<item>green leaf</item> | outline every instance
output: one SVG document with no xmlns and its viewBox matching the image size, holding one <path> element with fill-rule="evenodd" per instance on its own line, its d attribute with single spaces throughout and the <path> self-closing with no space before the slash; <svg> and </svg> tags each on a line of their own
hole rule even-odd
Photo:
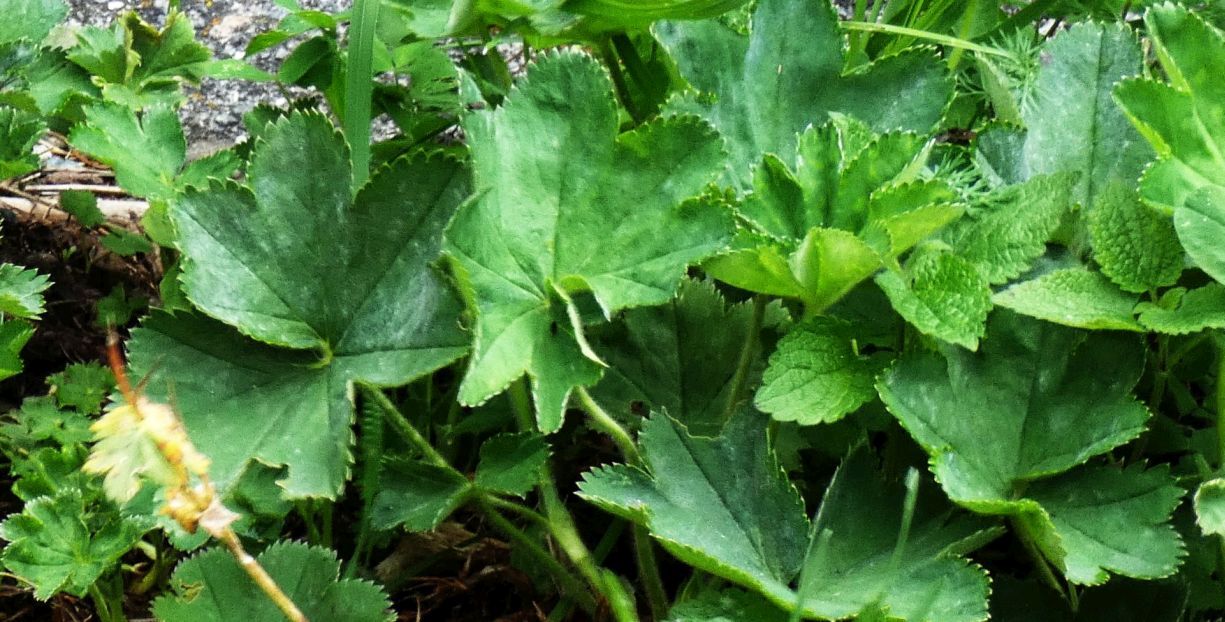
<svg viewBox="0 0 1225 622">
<path fill-rule="evenodd" d="M 23 363 L 20 357 L 20 351 L 34 334 L 34 327 L 30 322 L 18 319 L 12 319 L 0 324 L 0 380 L 6 379 L 22 372 L 23 368 Z"/>
<path fill-rule="evenodd" d="M 335 622 L 389 622 L 394 618 L 387 595 L 375 584 L 359 580 L 339 578 L 340 564 L 331 550 L 294 542 L 277 542 L 257 556 L 257 560 L 308 619 Z M 153 604 L 153 614 L 167 622 L 226 622 L 238 612 L 249 622 L 282 622 L 285 618 L 273 602 L 259 589 L 231 555 L 223 549 L 212 549 L 181 563 L 171 578 L 172 593 L 161 596 Z"/>
<path fill-rule="evenodd" d="M 84 595 L 89 587 L 105 574 L 117 568 L 119 559 L 134 546 L 146 529 L 111 510 L 90 506 L 79 490 L 67 489 L 52 497 L 44 497 L 28 503 L 20 514 L 13 514 L 0 525 L 0 537 L 9 541 L 2 554 L 4 565 L 13 573 L 34 586 L 36 599 L 46 600 L 56 593 L 63 592 L 79 597 Z"/>
<path fill-rule="evenodd" d="M 13 422 L 0 425 L 0 433 L 8 449 L 17 449 L 16 454 L 33 452 L 39 446 L 63 446 L 82 445 L 91 439 L 90 422 L 85 416 L 78 412 L 57 407 L 52 396 L 28 397 L 22 403 L 21 408 L 10 413 Z"/>
<path fill-rule="evenodd" d="M 997 285 L 1010 281 L 1025 272 L 1035 260 L 1046 252 L 1046 244 L 1071 206 L 1070 194 L 1075 176 L 1067 174 L 1035 176 L 1022 183 L 1002 187 L 993 191 L 987 196 L 983 207 L 950 226 L 945 238 L 960 256 L 970 261 L 984 276 L 990 284 Z"/>
<path fill-rule="evenodd" d="M 1225 536 L 1225 479 L 1217 478 L 1203 482 L 1195 493 L 1194 502 L 1197 523 L 1205 534 Z"/>
<path fill-rule="evenodd" d="M 115 169 L 116 180 L 125 190 L 137 196 L 153 199 L 166 199 L 172 197 L 177 189 L 175 179 L 186 158 L 186 142 L 177 114 L 169 108 L 157 107 L 149 109 L 138 119 L 135 112 L 125 106 L 109 103 L 100 103 L 85 107 L 85 123 L 75 127 L 70 135 L 70 142 L 79 149 Z"/>
<path fill-rule="evenodd" d="M 1141 183 L 1141 194 L 1144 200 L 1166 212 L 1173 210 L 1176 230 L 1187 252 L 1200 267 L 1219 281 L 1225 279 L 1225 259 L 1218 245 L 1225 221 L 1225 164 L 1219 148 L 1225 139 L 1225 112 L 1222 108 L 1222 87 L 1214 77 L 1219 60 L 1225 53 L 1225 36 L 1195 13 L 1172 4 L 1160 4 L 1149 9 L 1145 16 L 1147 31 L 1170 84 L 1145 79 L 1125 80 L 1116 87 L 1115 97 L 1144 137 L 1153 145 L 1160 159 L 1145 171 Z M 1212 192 L 1191 200 L 1204 188 L 1211 188 Z"/>
<path fill-rule="evenodd" d="M 1105 274 L 1122 289 L 1129 292 L 1143 293 L 1174 284 L 1181 274 L 1184 262 L 1184 254 L 1171 220 L 1140 202 L 1127 187 L 1116 185 L 1105 188 L 1099 192 L 1097 201 L 1088 218 L 1095 259 Z"/>
<path fill-rule="evenodd" d="M 106 222 L 106 217 L 97 206 L 97 197 L 92 192 L 76 190 L 66 190 L 61 193 L 59 204 L 62 209 L 74 217 L 83 228 L 98 228 Z"/>
<path fill-rule="evenodd" d="M 475 485 L 487 490 L 522 497 L 539 482 L 542 469 L 549 459 L 550 452 L 548 444 L 542 436 L 528 431 L 516 434 L 501 434 L 488 439 L 480 448 L 480 459 L 474 479 Z"/>
<path fill-rule="evenodd" d="M 131 49 L 129 35 L 120 24 L 116 23 L 112 28 L 107 29 L 94 26 L 86 26 L 77 32 L 77 43 L 67 50 L 67 59 L 86 70 L 91 77 L 107 83 L 121 84 L 128 81 L 140 60 L 138 54 Z"/>
<path fill-rule="evenodd" d="M 39 158 L 31 151 L 46 130 L 45 122 L 37 115 L 6 106 L 0 106 L 0 181 L 22 176 L 39 169 Z"/>
<path fill-rule="evenodd" d="M 524 79 L 496 112 L 470 114 L 464 122 L 480 194 L 461 209 L 447 230 L 445 249 L 476 318 L 474 351 L 459 393 L 461 404 L 480 404 L 524 374 L 530 375 L 540 430 L 548 432 L 558 429 L 572 387 L 591 385 L 599 379 L 601 366 L 586 342 L 571 297 L 589 291 L 606 316 L 624 308 L 660 304 L 671 298 L 687 265 L 722 250 L 731 231 L 727 214 L 701 201 L 688 201 L 718 176 L 723 158 L 720 140 L 708 125 L 691 117 L 656 120 L 620 136 L 611 82 L 597 62 L 580 53 L 551 54 L 532 65 Z"/>
<path fill-rule="evenodd" d="M 51 284 L 48 277 L 40 274 L 34 270 L 7 263 L 0 265 L 0 313 L 6 314 L 19 318 L 34 319 L 44 312 L 44 300 L 42 294 Z"/>
<path fill-rule="evenodd" d="M 695 597 L 678 603 L 670 609 L 666 622 L 786 622 L 788 618 L 786 613 L 767 600 L 747 591 L 732 588 L 715 590 L 709 589 Z"/>
<path fill-rule="evenodd" d="M 97 363 L 76 363 L 69 366 L 62 371 L 48 377 L 47 382 L 58 406 L 65 408 L 74 408 L 85 414 L 99 414 L 103 402 L 115 387 L 115 380 L 111 370 Z"/>
<path fill-rule="evenodd" d="M 1143 65 L 1140 46 L 1132 30 L 1122 23 L 1100 24 L 1091 22 L 1077 24 L 1061 32 L 1046 44 L 1041 52 L 1043 63 L 1029 100 L 1022 113 L 1028 131 L 1024 149 L 1025 162 L 1031 175 L 1071 171 L 1081 172 L 1072 194 L 1073 201 L 1086 208 L 1094 204 L 1105 187 L 1117 183 L 1133 184 L 1151 155 L 1110 95 L 1116 81 L 1139 74 Z"/>
<path fill-rule="evenodd" d="M 903 500 L 907 494 L 901 482 L 885 483 L 875 469 L 871 454 L 861 449 L 851 454 L 840 466 L 828 488 L 817 515 L 814 533 L 831 533 L 826 550 L 814 552 L 803 578 L 802 593 L 810 595 L 804 602 L 805 613 L 825 619 L 844 619 L 879 606 L 889 612 L 889 619 L 921 621 L 938 619 L 942 622 L 975 622 L 986 619 L 989 581 L 985 571 L 948 551 L 979 537 L 990 523 L 953 514 L 939 495 L 920 494 L 910 524 L 906 525 Z M 908 530 L 904 545 L 899 548 L 899 530 Z"/>
<path fill-rule="evenodd" d="M 895 311 L 923 333 L 974 350 L 984 333 L 987 316 L 991 309 L 991 294 L 987 281 L 969 261 L 951 253 L 923 252 L 913 259 L 909 268 L 909 280 L 893 270 L 883 272 L 876 277 L 876 283 L 884 291 Z"/>
<path fill-rule="evenodd" d="M 123 257 L 128 257 L 139 254 L 152 252 L 153 248 L 152 242 L 145 235 L 118 228 L 114 228 L 109 231 L 100 239 L 100 243 L 106 248 L 112 252 Z"/>
<path fill-rule="evenodd" d="M 1202 287 L 1188 291 L 1181 288 L 1175 288 L 1168 291 L 1163 295 L 1159 303 L 1141 302 L 1136 308 L 1140 322 L 1146 329 L 1167 334 L 1180 335 L 1198 332 L 1206 329 L 1225 328 L 1225 286 L 1217 283 L 1211 283 Z"/>
<path fill-rule="evenodd" d="M 934 475 L 954 501 L 977 511 L 991 513 L 1010 509 L 1016 486 L 1033 479 L 1062 472 L 1141 434 L 1150 413 L 1130 393 L 1140 377 L 1145 355 L 1137 337 L 1121 333 L 1086 333 L 998 311 L 988 324 L 987 338 L 978 353 L 947 347 L 939 353 L 917 351 L 906 354 L 878 382 L 878 390 L 888 409 L 931 455 Z"/>
<path fill-rule="evenodd" d="M 1133 311 L 1138 301 L 1138 296 L 1124 292 L 1103 275 L 1081 267 L 1053 271 L 1031 280 L 1021 282 L 993 295 L 994 304 L 1029 316 L 1072 327 L 1102 330 L 1125 330 L 1143 332 L 1143 328 L 1134 318 Z"/>
<path fill-rule="evenodd" d="M 729 305 L 711 282 L 685 280 L 681 284 L 677 297 L 665 305 L 627 310 L 619 320 L 592 334 L 594 348 L 610 366 L 592 392 L 596 401 L 621 418 L 636 423 L 641 416 L 653 410 L 666 412 L 697 434 L 717 435 L 723 424 L 738 363 L 749 336 L 754 304 L 749 301 Z M 765 309 L 765 325 L 771 326 L 786 322 L 786 314 L 779 306 L 771 305 Z M 763 345 L 754 344 L 752 375 L 758 374 Z"/>
<path fill-rule="evenodd" d="M 435 528 L 456 509 L 465 503 L 472 493 L 472 486 L 467 480 L 453 470 L 410 460 L 391 460 L 384 463 L 378 488 L 371 507 L 370 521 L 372 529 L 389 530 L 402 525 L 410 531 L 428 531 Z"/>
<path fill-rule="evenodd" d="M 148 301 L 141 297 L 128 298 L 124 288 L 121 284 L 115 286 L 106 296 L 98 300 L 96 306 L 96 316 L 93 325 L 105 329 L 126 326 L 131 320 L 132 315 L 148 305 Z"/>
<path fill-rule="evenodd" d="M 1089 585 L 1104 583 L 1109 577 L 1108 572 L 1135 578 L 1154 579 L 1173 575 L 1184 554 L 1183 543 L 1168 519 L 1184 494 L 1164 466 L 1147 470 L 1136 464 L 1128 468 L 1098 467 L 1081 468 L 1055 478 L 1035 482 L 1026 489 L 1025 496 L 1035 501 L 1044 509 L 1062 554 L 1061 565 L 1067 578 L 1074 583 Z"/>
<path fill-rule="evenodd" d="M 403 158 L 382 169 L 353 198 L 348 153 L 342 138 L 321 115 L 296 113 L 268 126 L 253 155 L 247 175 L 250 187 L 214 181 L 207 189 L 190 189 L 176 201 L 171 213 L 184 255 L 182 285 L 189 299 L 201 310 L 238 328 L 243 333 L 272 344 L 296 348 L 313 348 L 324 354 L 334 375 L 386 386 L 402 384 L 455 360 L 465 351 L 467 339 L 458 327 L 459 304 L 429 264 L 437 257 L 440 232 L 468 191 L 468 174 L 459 163 L 440 157 Z"/>
<path fill-rule="evenodd" d="M 729 422 L 719 438 L 692 437 L 684 427 L 665 415 L 655 415 L 645 421 L 638 439 L 647 471 L 623 465 L 600 467 L 583 475 L 578 495 L 607 511 L 646 526 L 667 551 L 695 567 L 756 590 L 782 606 L 794 607 L 794 595 L 788 585 L 803 562 L 808 526 L 802 501 L 779 466 L 767 442 L 762 416 L 747 411 Z"/>
<path fill-rule="evenodd" d="M 38 43 L 45 39 L 51 30 L 67 17 L 68 5 L 62 0 L 5 0 L 3 6 L 5 18 L 0 24 L 0 43 L 7 43 L 24 39 L 33 43 Z"/>
<path fill-rule="evenodd" d="M 211 58 L 211 53 L 208 47 L 196 41 L 191 21 L 185 13 L 175 10 L 168 14 L 160 30 L 143 21 L 137 13 L 131 12 L 124 16 L 123 25 L 131 33 L 133 50 L 139 55 L 140 61 L 133 75 L 135 80 L 158 86 L 163 81 L 173 81 L 172 85 L 177 89 L 179 81 L 197 82 Z"/>
<path fill-rule="evenodd" d="M 850 325 L 830 318 L 814 318 L 794 328 L 780 342 L 772 355 L 754 400 L 756 407 L 781 421 L 795 421 L 804 426 L 836 421 L 874 398 L 874 365 L 856 352 Z"/>
<path fill-rule="evenodd" d="M 855 116 L 867 122 L 877 131 L 900 129 L 926 132 L 939 121 L 952 93 L 952 85 L 944 68 L 930 49 L 910 50 L 880 59 L 863 70 L 843 75 L 845 40 L 832 5 L 824 0 L 763 0 L 757 3 L 751 19 L 752 33 L 743 34 L 715 20 L 696 22 L 665 22 L 655 25 L 655 33 L 669 50 L 681 72 L 698 93 L 675 98 L 667 107 L 671 110 L 697 113 L 710 121 L 730 142 L 729 181 L 742 190 L 750 187 L 750 170 L 764 154 L 787 155 L 795 151 L 797 134 L 809 125 L 824 125 L 831 111 Z"/>
</svg>

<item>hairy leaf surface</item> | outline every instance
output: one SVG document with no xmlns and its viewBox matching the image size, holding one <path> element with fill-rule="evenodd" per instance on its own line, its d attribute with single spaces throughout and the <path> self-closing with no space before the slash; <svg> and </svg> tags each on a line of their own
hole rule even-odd
<svg viewBox="0 0 1225 622">
<path fill-rule="evenodd" d="M 571 388 L 596 383 L 602 366 L 586 342 L 572 297 L 589 291 L 607 316 L 623 308 L 663 303 L 672 297 L 686 266 L 723 249 L 731 230 L 727 214 L 693 198 L 721 173 L 723 154 L 721 142 L 711 126 L 693 117 L 659 119 L 620 136 L 611 80 L 595 60 L 580 53 L 551 54 L 536 63 L 498 111 L 469 116 L 464 125 L 471 145 L 478 195 L 462 208 L 446 232 L 445 249 L 455 267 L 463 292 L 476 313 L 474 351 L 458 397 L 463 404 L 483 402 L 526 373 L 531 379 L 539 427 L 546 432 L 558 429 Z"/>
</svg>

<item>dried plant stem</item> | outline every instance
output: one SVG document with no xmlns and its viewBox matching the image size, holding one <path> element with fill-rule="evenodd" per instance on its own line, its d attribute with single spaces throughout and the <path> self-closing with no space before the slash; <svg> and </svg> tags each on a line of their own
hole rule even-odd
<svg viewBox="0 0 1225 622">
<path fill-rule="evenodd" d="M 275 581 L 258 562 L 253 556 L 246 552 L 234 531 L 228 527 L 212 535 L 223 543 L 235 558 L 243 569 L 257 585 L 291 622 L 309 622 L 307 618 L 290 598 L 283 592 Z"/>
</svg>

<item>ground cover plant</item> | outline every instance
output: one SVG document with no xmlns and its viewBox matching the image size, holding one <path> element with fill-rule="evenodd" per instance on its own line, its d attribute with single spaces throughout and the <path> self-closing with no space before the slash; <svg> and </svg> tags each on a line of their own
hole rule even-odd
<svg viewBox="0 0 1225 622">
<path fill-rule="evenodd" d="M 10 408 L 0 425 L 5 482 L 0 618 L 15 620 L 477 620 L 754 621 L 1217 620 L 1225 615 L 1225 250 L 1225 33 L 1225 15 L 1215 3 L 909 1 L 832 5 L 823 0 L 575 0 L 529 3 L 356 0 L 350 11 L 329 15 L 286 0 L 287 17 L 247 49 L 289 48 L 276 72 L 209 54 L 174 7 L 160 24 L 130 14 L 109 27 L 67 28 L 58 0 L 0 0 L 0 195 L 12 244 L 0 257 L 0 394 Z M 270 81 L 311 94 L 283 109 L 259 106 L 246 115 L 246 142 L 191 160 L 176 110 L 191 85 L 210 79 Z M 114 189 L 89 184 L 49 197 L 35 189 L 51 152 L 113 172 Z M 124 193 L 144 206 L 139 228 L 115 222 L 98 195 Z M 104 271 L 106 287 L 62 301 L 56 281 L 94 283 Z M 60 303 L 90 314 L 65 329 Z M 48 221 L 60 229 L 36 253 Z"/>
</svg>

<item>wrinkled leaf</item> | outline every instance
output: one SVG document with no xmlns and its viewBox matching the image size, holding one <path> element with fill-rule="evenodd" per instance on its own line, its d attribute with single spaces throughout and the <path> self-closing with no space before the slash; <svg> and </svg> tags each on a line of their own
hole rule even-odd
<svg viewBox="0 0 1225 622">
<path fill-rule="evenodd" d="M 1121 290 L 1104 275 L 1084 268 L 1067 268 L 1048 273 L 1031 280 L 1020 282 L 995 294 L 992 299 L 995 304 L 1022 314 L 1063 325 L 1087 329 L 1144 331 L 1132 314 L 1139 297 Z"/>
<path fill-rule="evenodd" d="M 816 318 L 796 327 L 783 338 L 772 355 L 754 400 L 756 407 L 781 421 L 794 421 L 806 425 L 836 421 L 875 397 L 874 382 L 874 365 L 865 357 L 860 356 L 853 345 L 851 326 L 829 318 Z"/>
</svg>

